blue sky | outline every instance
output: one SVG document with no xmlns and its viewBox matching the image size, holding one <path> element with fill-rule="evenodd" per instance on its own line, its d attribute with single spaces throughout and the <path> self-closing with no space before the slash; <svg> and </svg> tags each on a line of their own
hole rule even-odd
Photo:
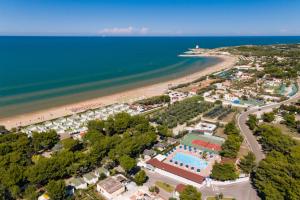
<svg viewBox="0 0 300 200">
<path fill-rule="evenodd" d="M 186 35 L 197 36 L 252 35 L 300 35 L 300 0 L 164 0 L 69 0 L 0 0 L 0 35 L 120 35 L 129 36 L 133 35 L 144 36 L 159 35 L 182 36 Z"/>
</svg>

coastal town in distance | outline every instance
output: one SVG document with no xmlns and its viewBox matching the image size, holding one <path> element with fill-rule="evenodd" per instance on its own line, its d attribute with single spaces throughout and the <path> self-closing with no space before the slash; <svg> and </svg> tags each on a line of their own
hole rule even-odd
<svg viewBox="0 0 300 200">
<path fill-rule="evenodd" d="M 300 0 L 111 0 L 0 0 L 0 200 L 300 200 Z"/>
</svg>

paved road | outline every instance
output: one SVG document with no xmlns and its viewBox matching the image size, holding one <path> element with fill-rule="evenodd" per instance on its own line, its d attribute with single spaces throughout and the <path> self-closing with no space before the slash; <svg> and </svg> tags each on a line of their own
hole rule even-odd
<svg viewBox="0 0 300 200">
<path fill-rule="evenodd" d="M 202 199 L 205 200 L 207 197 L 222 193 L 225 195 L 223 196 L 233 197 L 238 200 L 259 200 L 260 198 L 256 196 L 256 192 L 252 187 L 252 186 L 249 181 L 242 183 L 223 186 L 204 186 L 200 189 L 199 190 L 202 194 Z M 162 175 L 157 173 L 146 170 L 145 170 L 149 179 L 145 184 L 145 185 L 149 187 L 154 185 L 156 181 L 161 181 L 169 184 L 175 187 L 182 182 L 179 181 Z M 172 196 L 172 193 L 165 192 L 164 190 L 160 189 L 160 191 L 159 195 L 163 198 L 167 200 L 168 198 Z"/>
<path fill-rule="evenodd" d="M 256 161 L 258 162 L 264 158 L 265 156 L 264 152 L 262 150 L 261 145 L 257 142 L 256 138 L 246 124 L 249 115 L 258 111 L 264 111 L 280 107 L 280 105 L 296 101 L 300 96 L 300 89 L 296 94 L 287 100 L 277 103 L 271 104 L 257 108 L 253 108 L 245 112 L 243 112 L 239 115 L 237 120 L 239 128 L 245 139 L 247 144 L 252 152 L 254 153 L 256 157 Z M 300 83 L 298 80 L 298 85 L 300 85 Z"/>
</svg>

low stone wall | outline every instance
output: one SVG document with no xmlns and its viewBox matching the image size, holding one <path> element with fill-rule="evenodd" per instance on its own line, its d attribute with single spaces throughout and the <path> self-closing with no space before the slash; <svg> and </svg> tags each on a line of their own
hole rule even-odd
<svg viewBox="0 0 300 200">
<path fill-rule="evenodd" d="M 249 177 L 242 177 L 244 178 L 240 178 L 234 181 L 222 181 L 210 180 L 206 180 L 206 184 L 207 186 L 212 185 L 219 186 L 228 185 L 241 183 L 249 181 Z"/>
</svg>

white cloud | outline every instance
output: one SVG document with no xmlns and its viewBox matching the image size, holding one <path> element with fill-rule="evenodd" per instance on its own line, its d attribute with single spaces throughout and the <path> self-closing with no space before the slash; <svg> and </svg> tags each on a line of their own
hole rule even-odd
<svg viewBox="0 0 300 200">
<path fill-rule="evenodd" d="M 135 35 L 146 34 L 150 31 L 149 30 L 147 27 L 137 28 L 130 26 L 126 27 L 123 27 L 105 28 L 99 31 L 98 34 L 107 35 Z"/>
</svg>

